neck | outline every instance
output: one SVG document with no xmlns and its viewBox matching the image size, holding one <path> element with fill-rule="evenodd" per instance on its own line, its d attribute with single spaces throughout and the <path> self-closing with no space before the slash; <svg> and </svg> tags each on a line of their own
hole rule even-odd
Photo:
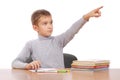
<svg viewBox="0 0 120 80">
<path fill-rule="evenodd" d="M 38 35 L 39 37 L 39 39 L 46 40 L 46 39 L 50 39 L 52 37 L 50 36 L 46 36 Z"/>
</svg>

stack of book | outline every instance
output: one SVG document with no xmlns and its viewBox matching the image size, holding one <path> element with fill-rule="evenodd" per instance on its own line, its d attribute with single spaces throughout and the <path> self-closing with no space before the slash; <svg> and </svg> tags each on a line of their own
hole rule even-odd
<svg viewBox="0 0 120 80">
<path fill-rule="evenodd" d="M 90 70 L 94 71 L 103 70 L 107 70 L 108 69 L 110 65 L 110 61 L 108 60 L 88 60 L 82 61 L 78 60 L 80 61 L 77 60 L 73 61 L 73 63 L 71 65 L 72 68 L 70 69 L 75 70 Z"/>
</svg>

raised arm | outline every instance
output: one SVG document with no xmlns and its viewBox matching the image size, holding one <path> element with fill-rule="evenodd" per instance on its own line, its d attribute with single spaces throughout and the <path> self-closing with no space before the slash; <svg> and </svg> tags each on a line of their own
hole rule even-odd
<svg viewBox="0 0 120 80">
<path fill-rule="evenodd" d="M 100 17 L 101 15 L 100 9 L 104 7 L 102 6 L 100 7 L 99 7 L 91 11 L 84 15 L 83 16 L 83 17 L 74 23 L 67 31 L 60 35 L 56 37 L 57 40 L 60 44 L 60 46 L 64 47 L 74 36 L 82 27 L 91 17 Z"/>
</svg>

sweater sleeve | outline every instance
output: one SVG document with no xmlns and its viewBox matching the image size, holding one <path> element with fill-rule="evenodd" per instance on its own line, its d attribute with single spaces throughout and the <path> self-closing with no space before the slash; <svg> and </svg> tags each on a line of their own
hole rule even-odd
<svg viewBox="0 0 120 80">
<path fill-rule="evenodd" d="M 82 27 L 87 21 L 82 18 L 80 19 L 73 24 L 68 30 L 60 35 L 56 36 L 56 40 L 57 40 L 59 44 L 60 42 L 60 46 L 63 47 L 71 40 L 72 40 L 74 36 Z"/>
<path fill-rule="evenodd" d="M 23 49 L 15 60 L 13 60 L 12 64 L 12 68 L 16 68 L 25 69 L 25 67 L 28 63 L 32 61 L 31 54 L 32 53 L 31 50 L 30 43 L 27 43 Z"/>
</svg>

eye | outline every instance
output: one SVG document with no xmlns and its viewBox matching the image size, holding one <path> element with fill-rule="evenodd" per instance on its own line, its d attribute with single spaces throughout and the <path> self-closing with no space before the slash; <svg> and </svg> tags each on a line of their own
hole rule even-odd
<svg viewBox="0 0 120 80">
<path fill-rule="evenodd" d="M 53 24 L 53 21 L 49 22 L 52 24 Z"/>
<path fill-rule="evenodd" d="M 47 22 L 44 22 L 43 25 L 47 25 Z"/>
</svg>

